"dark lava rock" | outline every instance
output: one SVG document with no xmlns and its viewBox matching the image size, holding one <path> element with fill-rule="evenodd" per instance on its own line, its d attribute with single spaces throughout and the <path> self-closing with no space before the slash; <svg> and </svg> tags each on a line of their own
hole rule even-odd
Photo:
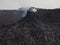
<svg viewBox="0 0 60 45">
<path fill-rule="evenodd" d="M 26 17 L 16 23 L 11 25 L 3 26 L 0 28 L 0 45 L 60 45 L 60 9 L 51 9 L 53 10 L 47 9 L 37 9 L 38 11 L 38 13 L 34 15 L 34 14 L 28 12 Z"/>
</svg>

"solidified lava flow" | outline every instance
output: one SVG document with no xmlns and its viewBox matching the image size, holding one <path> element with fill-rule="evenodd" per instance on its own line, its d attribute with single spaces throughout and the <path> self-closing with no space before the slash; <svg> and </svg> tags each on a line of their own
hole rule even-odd
<svg viewBox="0 0 60 45">
<path fill-rule="evenodd" d="M 18 14 L 20 14 L 19 11 L 16 10 L 0 10 L 0 16 L 2 15 L 2 17 L 0 17 L 0 21 L 2 21 L 3 22 L 4 21 L 4 25 L 7 22 L 8 24 L 9 20 L 11 21 L 12 20 L 12 22 L 17 21 L 15 24 L 14 23 L 12 25 L 1 26 L 1 28 L 0 28 L 0 45 L 60 45 L 60 9 L 39 9 L 39 8 L 36 8 L 37 9 L 37 12 L 34 7 L 31 9 L 31 8 L 26 13 L 24 12 L 24 14 L 27 14 L 22 16 L 22 18 L 19 18 L 19 16 L 21 16 L 21 15 L 18 15 Z M 5 15 L 6 16 L 5 18 L 6 18 L 6 19 L 3 19 L 1 20 L 1 19 Z M 16 17 L 14 17 L 14 15 L 18 17 L 18 21 L 14 19 L 17 19 Z M 22 15 L 23 13 L 22 13 L 23 11 L 21 12 Z M 6 17 L 9 17 L 9 18 L 6 18 Z M 32 11 L 32 9 L 34 10 Z M 9 15 L 9 16 L 6 15 Z M 6 20 L 6 19 L 8 19 Z M 22 19 L 20 20 L 20 19 Z M 25 10 L 25 9 L 24 9 Z M 31 10 L 30 10 L 31 9 Z M 36 11 L 36 12 L 35 12 Z M 18 15 L 18 16 L 17 16 Z M 13 18 L 14 17 L 14 18 Z M 3 21 L 2 21 L 3 20 Z M 5 20 L 5 21 L 4 20 Z M 7 21 L 8 20 L 8 21 Z"/>
</svg>

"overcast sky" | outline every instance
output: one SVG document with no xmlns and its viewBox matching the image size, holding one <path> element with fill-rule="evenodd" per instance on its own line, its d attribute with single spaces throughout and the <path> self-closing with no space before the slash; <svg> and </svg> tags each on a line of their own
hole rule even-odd
<svg viewBox="0 0 60 45">
<path fill-rule="evenodd" d="M 32 6 L 40 8 L 48 8 L 46 9 L 50 8 L 48 9 L 56 8 L 60 8 L 60 0 L 0 0 L 0 9 L 17 9 L 21 7 L 31 7 Z"/>
</svg>

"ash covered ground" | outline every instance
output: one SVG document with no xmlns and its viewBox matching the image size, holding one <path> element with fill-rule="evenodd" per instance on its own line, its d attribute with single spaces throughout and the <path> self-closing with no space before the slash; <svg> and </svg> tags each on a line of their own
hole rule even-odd
<svg viewBox="0 0 60 45">
<path fill-rule="evenodd" d="M 60 45 L 60 9 L 37 9 L 38 10 L 38 13 L 32 17 L 33 14 L 31 14 L 28 11 L 27 16 L 21 20 L 17 22 L 15 24 L 12 24 L 13 25 L 1 26 L 1 28 L 0 28 L 0 45 Z M 16 11 L 16 10 L 13 11 L 13 10 L 8 11 L 8 14 L 9 12 L 13 12 Z M 1 12 L 0 13 L 5 12 L 4 10 Z M 4 15 L 3 13 L 2 15 Z M 41 21 L 39 22 L 39 21 Z M 1 14 L 0 15 L 1 15 Z M 31 17 L 32 17 L 32 18 Z M 40 23 L 41 22 L 41 23 Z"/>
</svg>

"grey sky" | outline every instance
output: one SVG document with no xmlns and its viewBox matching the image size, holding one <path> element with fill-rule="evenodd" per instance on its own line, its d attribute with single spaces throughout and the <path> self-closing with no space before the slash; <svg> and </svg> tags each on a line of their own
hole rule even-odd
<svg viewBox="0 0 60 45">
<path fill-rule="evenodd" d="M 0 9 L 18 9 L 20 7 L 31 7 L 32 6 L 40 8 L 51 8 L 49 9 L 54 8 L 60 8 L 60 0 L 0 0 Z"/>
</svg>

